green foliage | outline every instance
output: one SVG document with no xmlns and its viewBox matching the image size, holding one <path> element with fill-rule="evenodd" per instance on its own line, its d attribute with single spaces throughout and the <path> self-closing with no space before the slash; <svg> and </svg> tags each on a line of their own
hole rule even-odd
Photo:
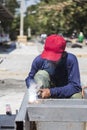
<svg viewBox="0 0 87 130">
<path fill-rule="evenodd" d="M 6 5 L 9 10 L 10 10 L 13 15 L 15 14 L 15 9 L 18 8 L 19 8 L 19 6 L 17 0 L 6 0 Z"/>
<path fill-rule="evenodd" d="M 14 40 L 18 37 L 16 36 L 20 34 L 19 33 L 20 29 L 19 31 L 20 23 L 20 17 L 18 16 L 19 17 L 15 17 L 11 25 L 10 34 L 11 39 Z"/>
<path fill-rule="evenodd" d="M 26 22 L 28 18 L 27 26 L 31 27 L 32 33 L 34 34 L 45 33 L 49 34 L 50 33 L 58 33 L 71 34 L 73 30 L 82 31 L 86 34 L 87 28 L 87 17 L 86 19 L 87 13 L 87 3 L 73 2 L 72 0 L 41 0 L 41 2 L 39 4 L 29 7 L 27 11 L 31 13 L 29 14 L 27 14 L 25 20 Z M 36 13 L 34 14 L 31 12 L 36 11 Z M 63 7 L 61 6 L 64 5 Z M 67 3 L 64 3 L 65 2 Z"/>
<path fill-rule="evenodd" d="M 31 28 L 31 32 L 33 35 L 37 35 L 43 33 L 50 34 L 57 33 L 61 33 L 69 35 L 74 31 L 72 30 L 77 30 L 77 32 L 82 31 L 83 31 L 86 36 L 87 34 L 87 2 L 80 1 L 78 0 L 78 2 L 74 2 L 71 0 L 40 0 L 39 4 L 33 5 L 27 8 L 27 10 L 25 14 L 24 23 L 24 34 L 28 35 L 27 34 L 28 32 L 28 28 Z M 19 15 L 12 20 L 14 21 L 4 21 L 3 25 L 6 29 L 6 27 L 8 23 L 10 34 L 12 39 L 15 39 L 18 34 L 19 36 L 20 21 L 20 17 Z M 6 0 L 6 5 L 10 11 L 14 14 L 15 14 L 16 9 L 19 8 L 19 5 L 17 0 Z"/>
<path fill-rule="evenodd" d="M 19 27 L 19 17 L 17 18 L 13 17 L 15 18 L 12 19 L 8 19 L 4 20 L 3 19 L 1 23 L 3 28 L 4 28 L 5 33 L 9 33 L 10 37 L 12 40 L 16 39 L 17 34 Z M 5 0 L 5 5 L 9 12 L 11 12 L 11 13 L 14 17 L 15 14 L 16 7 L 17 9 L 19 6 L 17 0 Z"/>
</svg>

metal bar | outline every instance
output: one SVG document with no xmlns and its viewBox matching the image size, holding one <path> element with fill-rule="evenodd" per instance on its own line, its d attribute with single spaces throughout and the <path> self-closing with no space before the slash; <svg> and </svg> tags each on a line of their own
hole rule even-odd
<svg viewBox="0 0 87 130">
<path fill-rule="evenodd" d="M 87 100 L 85 99 L 75 100 L 71 99 L 67 100 L 68 99 L 61 99 L 63 100 L 57 99 L 58 100 L 52 99 L 54 100 L 44 101 L 44 100 L 37 104 L 30 104 L 27 106 L 28 112 L 28 116 L 31 122 L 32 121 L 55 121 L 70 122 L 74 121 L 75 122 L 86 122 L 87 120 Z"/>
<path fill-rule="evenodd" d="M 16 115 L 7 115 L 3 114 L 5 115 L 0 115 L 0 128 L 3 129 L 14 129 L 15 125 L 14 127 L 14 122 Z"/>
<path fill-rule="evenodd" d="M 26 125 L 28 124 L 26 122 L 28 121 L 27 112 L 28 96 L 27 91 L 25 94 L 20 108 L 15 120 L 15 124 L 16 130 L 24 130 L 25 128 L 23 127 L 28 127 Z M 27 129 L 26 128 L 26 130 L 27 130 Z M 28 130 L 29 130 L 29 129 L 28 128 Z"/>
<path fill-rule="evenodd" d="M 16 130 L 24 130 L 24 125 L 23 121 L 16 121 Z"/>
<path fill-rule="evenodd" d="M 16 126 L 16 130 L 37 130 L 49 130 L 47 129 L 54 130 L 75 130 L 77 129 L 82 130 L 86 130 L 87 114 L 87 100 L 85 99 L 42 99 L 44 100 L 40 99 L 39 98 L 38 103 L 34 104 L 28 104 L 28 92 L 26 92 L 23 99 L 20 109 L 15 120 Z"/>
</svg>

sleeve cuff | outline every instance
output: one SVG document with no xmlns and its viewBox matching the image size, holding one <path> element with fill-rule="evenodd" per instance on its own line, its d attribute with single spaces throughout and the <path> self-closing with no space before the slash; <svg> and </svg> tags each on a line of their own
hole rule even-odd
<svg viewBox="0 0 87 130">
<path fill-rule="evenodd" d="M 51 97 L 58 97 L 58 93 L 56 89 L 55 88 L 51 88 L 50 91 Z"/>
</svg>

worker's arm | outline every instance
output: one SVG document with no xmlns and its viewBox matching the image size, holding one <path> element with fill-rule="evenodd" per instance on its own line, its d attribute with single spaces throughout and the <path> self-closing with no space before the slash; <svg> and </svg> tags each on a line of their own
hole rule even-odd
<svg viewBox="0 0 87 130">
<path fill-rule="evenodd" d="M 41 67 L 43 62 L 41 59 L 40 55 L 38 56 L 33 60 L 30 71 L 28 76 L 25 80 L 27 88 L 29 88 L 31 82 L 35 82 L 34 79 L 34 77 L 37 72 Z"/>
<path fill-rule="evenodd" d="M 82 96 L 84 99 L 85 95 L 85 88 L 87 91 L 87 86 L 82 86 Z"/>
</svg>

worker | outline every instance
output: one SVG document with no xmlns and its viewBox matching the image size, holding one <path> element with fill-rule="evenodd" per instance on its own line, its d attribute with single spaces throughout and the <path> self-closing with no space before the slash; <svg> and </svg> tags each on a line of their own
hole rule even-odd
<svg viewBox="0 0 87 130">
<path fill-rule="evenodd" d="M 41 98 L 81 98 L 81 92 L 82 90 L 80 80 L 80 75 L 78 61 L 75 55 L 65 51 L 66 43 L 65 39 L 61 36 L 56 34 L 52 34 L 46 38 L 44 49 L 42 53 L 33 60 L 32 64 L 31 69 L 28 76 L 27 75 L 26 82 L 27 88 L 31 87 L 30 86 L 30 83 L 33 82 L 39 87 L 38 91 L 40 95 Z"/>
</svg>

